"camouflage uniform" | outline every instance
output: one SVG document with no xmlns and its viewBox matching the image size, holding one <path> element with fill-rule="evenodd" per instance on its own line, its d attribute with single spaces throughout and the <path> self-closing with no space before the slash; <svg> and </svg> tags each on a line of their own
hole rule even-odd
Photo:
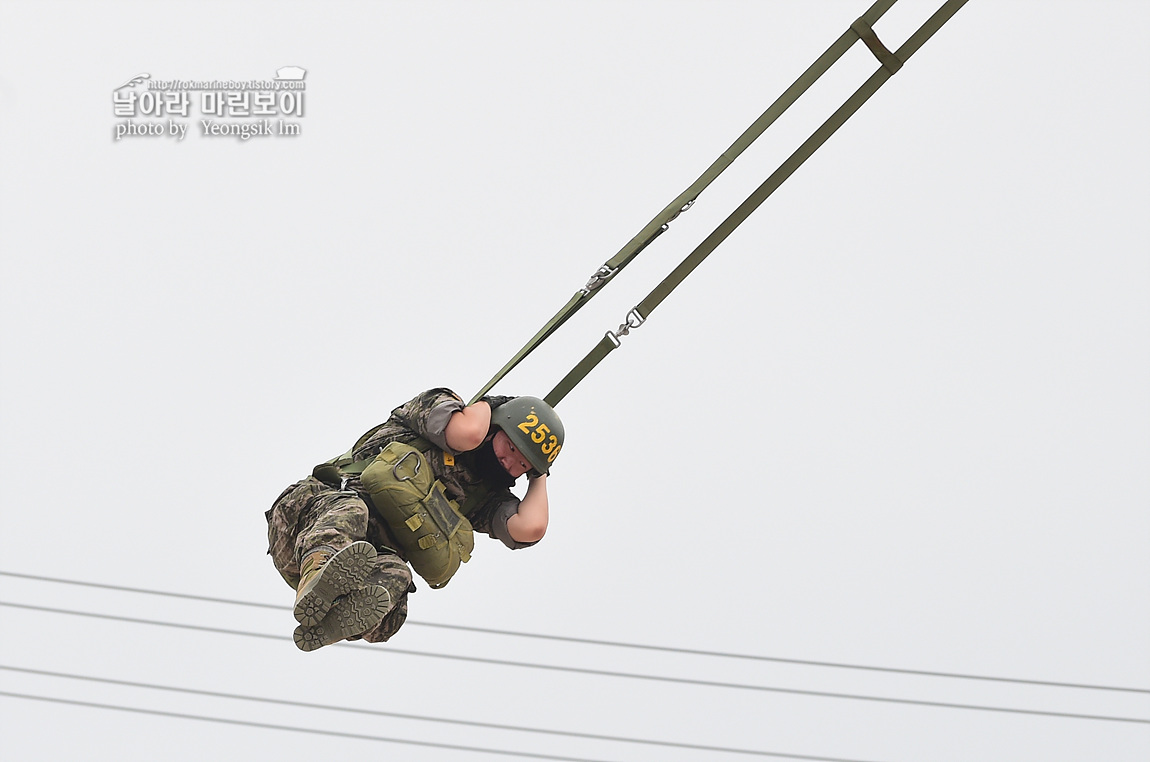
<svg viewBox="0 0 1150 762">
<path fill-rule="evenodd" d="M 388 640 L 401 626 L 407 617 L 407 594 L 416 591 L 409 566 L 384 521 L 371 510 L 358 476 L 348 480 L 345 491 L 311 476 L 285 489 L 265 515 L 268 522 L 269 553 L 284 580 L 295 590 L 300 580 L 300 561 L 311 550 L 325 546 L 338 551 L 355 541 L 366 540 L 378 551 L 375 569 L 365 582 L 385 586 L 395 604 L 379 625 L 360 636 L 373 643 Z M 445 430 L 451 415 L 465 407 L 464 402 L 449 389 L 437 388 L 423 393 L 393 411 L 387 421 L 363 435 L 352 450 L 355 460 L 373 459 L 391 441 L 410 443 L 421 438 L 429 444 L 421 451 L 448 495 L 465 509 L 474 530 L 497 538 L 515 550 L 535 543 L 517 543 L 507 532 L 506 521 L 516 513 L 519 501 L 507 487 L 495 487 L 485 482 L 477 467 L 475 452 L 455 453 L 447 446 Z M 482 398 L 494 408 L 511 398 L 491 396 Z M 470 497 L 475 504 L 465 505 Z"/>
</svg>

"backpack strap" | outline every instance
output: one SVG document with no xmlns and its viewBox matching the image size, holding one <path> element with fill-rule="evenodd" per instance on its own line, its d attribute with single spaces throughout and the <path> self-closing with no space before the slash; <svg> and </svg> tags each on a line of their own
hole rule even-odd
<svg viewBox="0 0 1150 762">
<path fill-rule="evenodd" d="M 360 474 L 374 459 L 355 460 L 354 453 L 370 435 L 380 427 L 377 427 L 360 439 L 352 449 L 337 457 L 316 466 L 311 473 L 313 477 L 335 488 L 344 489 L 349 478 Z M 407 444 L 422 452 L 435 446 L 423 437 L 417 436 Z"/>
<path fill-rule="evenodd" d="M 352 477 L 360 475 L 375 458 L 354 460 L 354 451 L 365 441 L 362 437 L 358 444 L 347 452 L 315 467 L 312 472 L 313 477 L 336 489 L 346 489 L 348 480 Z M 491 494 L 491 488 L 484 484 L 469 493 L 460 507 L 460 512 L 466 516 L 479 507 Z M 423 438 L 417 436 L 407 444 L 422 452 L 434 448 L 434 444 Z"/>
<path fill-rule="evenodd" d="M 491 489 L 485 484 L 468 494 L 466 499 L 460 507 L 460 511 L 464 516 L 468 516 L 486 500 L 491 493 Z"/>
</svg>

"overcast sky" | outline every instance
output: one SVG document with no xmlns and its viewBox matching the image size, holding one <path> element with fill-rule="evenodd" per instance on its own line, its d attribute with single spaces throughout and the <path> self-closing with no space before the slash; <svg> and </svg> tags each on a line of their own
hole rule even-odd
<svg viewBox="0 0 1150 762">
<path fill-rule="evenodd" d="M 447 589 L 413 594 L 409 622 L 388 645 L 300 653 L 291 642 L 291 596 L 266 555 L 264 512 L 279 493 L 424 388 L 448 386 L 469 398 L 591 274 L 691 182 L 867 8 L 867 2 L 581 2 L 77 3 L 6 0 L 0 6 L 0 573 L 0 602 L 278 636 L 267 638 L 0 606 L 0 692 L 328 731 L 603 761 L 746 759 L 741 755 L 370 716 L 76 680 L 81 676 L 470 721 L 867 762 L 1147 760 L 1150 754 L 1150 695 L 877 672 L 594 646 L 429 627 L 444 624 L 803 660 L 1150 690 L 1150 149 L 1150 62 L 1145 1 L 972 0 L 559 407 L 569 438 L 550 480 L 551 528 L 538 547 L 515 553 L 486 538 Z M 389 759 L 498 760 L 493 754 L 334 737 L 0 696 L 0 758 L 15 760 Z M 542 396 L 879 65 L 861 42 L 587 308 L 494 390 Z M 198 90 L 186 116 L 134 116 L 133 126 L 182 123 L 185 136 L 117 135 L 114 90 L 145 72 L 154 80 L 267 80 L 288 65 L 307 70 L 302 113 L 283 118 L 299 135 L 206 135 Z M 901 0 L 875 28 L 894 50 L 942 0 Z M 750 685 L 740 689 L 441 659 L 431 653 Z M 1142 720 L 1096 720 L 782 693 L 766 687 Z M 38 581 L 14 573 L 272 604 L 270 610 Z M 222 117 L 219 125 L 256 124 L 258 117 Z"/>
</svg>

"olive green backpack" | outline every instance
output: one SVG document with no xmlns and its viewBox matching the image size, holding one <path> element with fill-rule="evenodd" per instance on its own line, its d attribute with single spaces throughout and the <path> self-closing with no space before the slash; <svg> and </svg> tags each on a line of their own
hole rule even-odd
<svg viewBox="0 0 1150 762">
<path fill-rule="evenodd" d="M 322 481 L 345 488 L 349 477 L 358 473 L 376 514 L 385 522 L 413 568 L 433 589 L 445 586 L 460 566 L 468 561 L 474 545 L 473 529 L 465 514 L 475 508 L 487 494 L 486 490 L 470 495 L 462 510 L 456 502 L 447 498 L 443 484 L 438 480 L 418 447 L 428 445 L 421 438 L 410 444 L 391 442 L 372 460 L 353 461 L 346 455 L 315 467 L 312 475 Z"/>
</svg>

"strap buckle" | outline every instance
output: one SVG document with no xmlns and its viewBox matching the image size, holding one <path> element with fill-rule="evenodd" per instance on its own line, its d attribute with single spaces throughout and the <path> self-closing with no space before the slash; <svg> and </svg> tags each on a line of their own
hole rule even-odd
<svg viewBox="0 0 1150 762">
<path fill-rule="evenodd" d="M 599 288 L 618 272 L 618 268 L 612 268 L 604 263 L 594 274 L 580 290 L 582 294 L 588 295 L 593 291 Z"/>
<path fill-rule="evenodd" d="M 634 307 L 628 313 L 624 322 L 614 331 L 606 331 L 605 336 L 617 349 L 621 344 L 621 337 L 629 335 L 631 330 L 639 327 L 645 322 L 646 318 L 638 311 L 638 307 Z"/>
<path fill-rule="evenodd" d="M 341 475 L 339 489 L 337 494 L 343 494 L 355 496 L 359 496 L 358 492 L 348 486 L 352 476 L 348 475 Z"/>
<path fill-rule="evenodd" d="M 691 199 L 672 215 L 670 219 L 669 219 L 660 226 L 660 231 L 664 232 L 668 230 L 670 226 L 670 222 L 674 221 L 678 216 L 687 211 L 692 207 L 696 200 L 697 199 Z"/>
</svg>

